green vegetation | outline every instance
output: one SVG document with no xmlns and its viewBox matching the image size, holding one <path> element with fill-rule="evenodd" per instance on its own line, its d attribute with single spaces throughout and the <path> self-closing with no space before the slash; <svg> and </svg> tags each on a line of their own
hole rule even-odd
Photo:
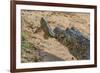
<svg viewBox="0 0 100 73">
<path fill-rule="evenodd" d="M 25 32 L 21 32 L 21 41 L 25 41 L 27 37 L 27 33 Z"/>
<path fill-rule="evenodd" d="M 28 34 L 26 32 L 22 32 L 21 35 L 21 47 L 22 53 L 21 51 L 22 57 L 21 63 L 22 61 L 22 63 L 29 62 L 37 62 L 41 61 L 41 59 L 38 53 L 37 54 L 38 50 L 34 47 L 34 45 L 27 40 L 28 38 Z M 23 55 L 24 54 L 26 55 Z M 31 58 L 31 56 L 32 56 L 32 57 Z"/>
<path fill-rule="evenodd" d="M 36 50 L 36 49 L 33 45 L 33 44 L 27 41 L 27 33 L 26 32 L 22 32 L 21 35 L 21 48 L 24 49 L 32 49 Z"/>
<path fill-rule="evenodd" d="M 27 41 L 22 41 L 21 44 L 22 48 L 25 48 L 23 49 L 27 48 L 30 49 L 35 47 L 30 43 Z"/>
</svg>

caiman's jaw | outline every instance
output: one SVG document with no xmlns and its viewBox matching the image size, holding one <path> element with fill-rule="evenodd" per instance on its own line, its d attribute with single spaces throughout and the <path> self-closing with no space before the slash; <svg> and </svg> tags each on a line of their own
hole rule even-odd
<svg viewBox="0 0 100 73">
<path fill-rule="evenodd" d="M 46 20 L 46 18 L 45 20 L 42 16 L 40 23 L 41 23 L 41 26 L 45 32 L 47 32 L 51 37 L 55 37 L 55 34 L 50 26 Z"/>
</svg>

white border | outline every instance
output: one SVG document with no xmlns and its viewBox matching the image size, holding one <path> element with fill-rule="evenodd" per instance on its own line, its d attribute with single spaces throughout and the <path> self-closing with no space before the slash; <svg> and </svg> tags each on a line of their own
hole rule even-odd
<svg viewBox="0 0 100 73">
<path fill-rule="evenodd" d="M 47 67 L 62 66 L 66 66 L 81 65 L 85 65 L 94 64 L 94 9 L 88 9 L 80 8 L 76 8 L 62 7 L 56 7 L 42 6 L 28 5 L 16 5 L 16 67 L 17 69 L 28 68 L 32 68 Z M 36 10 L 41 10 L 54 11 L 58 11 L 73 12 L 89 12 L 90 14 L 90 49 L 91 47 L 90 52 L 90 60 L 86 60 L 74 61 L 68 61 L 64 62 L 66 61 L 54 62 L 45 62 L 31 63 L 21 63 L 21 36 L 20 38 L 21 34 L 20 36 L 21 32 L 21 9 Z"/>
</svg>

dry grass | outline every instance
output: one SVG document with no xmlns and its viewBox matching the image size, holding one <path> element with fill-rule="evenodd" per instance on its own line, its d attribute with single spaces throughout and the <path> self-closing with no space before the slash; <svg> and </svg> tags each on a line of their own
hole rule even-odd
<svg viewBox="0 0 100 73">
<path fill-rule="evenodd" d="M 74 13 L 68 12 L 70 13 L 66 12 L 57 12 L 41 11 L 34 11 L 22 10 L 21 12 L 21 16 L 22 34 L 21 32 L 22 36 L 22 53 L 21 57 L 22 62 L 30 62 L 47 61 L 52 61 L 69 60 L 74 60 L 72 59 L 76 60 L 75 56 L 70 53 L 68 45 L 66 46 L 63 45 L 63 44 L 59 42 L 54 38 L 48 37 L 50 38 L 46 39 L 44 37 L 44 33 L 41 27 L 40 21 L 43 16 L 48 22 L 51 28 L 53 29 L 57 26 L 59 26 L 63 29 L 74 27 L 78 29 L 85 37 L 88 37 L 90 33 L 90 23 L 89 23 L 90 21 L 89 16 L 91 16 L 87 13 Z M 69 42 L 68 44 L 73 44 Z M 30 50 L 28 53 L 27 50 Z"/>
</svg>

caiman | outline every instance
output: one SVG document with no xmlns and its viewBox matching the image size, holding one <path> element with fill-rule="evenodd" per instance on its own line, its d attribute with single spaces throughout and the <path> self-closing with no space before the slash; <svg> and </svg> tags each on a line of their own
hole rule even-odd
<svg viewBox="0 0 100 73">
<path fill-rule="evenodd" d="M 82 35 L 82 34 L 79 30 L 74 27 L 65 29 L 66 30 L 59 28 L 61 27 L 55 27 L 54 31 L 50 26 L 46 20 L 47 19 L 41 18 L 41 22 L 40 22 L 43 29 L 43 30 L 53 38 L 57 39 L 58 41 L 64 45 L 69 48 L 70 53 L 74 55 L 77 59 L 81 60 L 85 60 L 90 59 L 90 39 L 87 38 Z"/>
</svg>

